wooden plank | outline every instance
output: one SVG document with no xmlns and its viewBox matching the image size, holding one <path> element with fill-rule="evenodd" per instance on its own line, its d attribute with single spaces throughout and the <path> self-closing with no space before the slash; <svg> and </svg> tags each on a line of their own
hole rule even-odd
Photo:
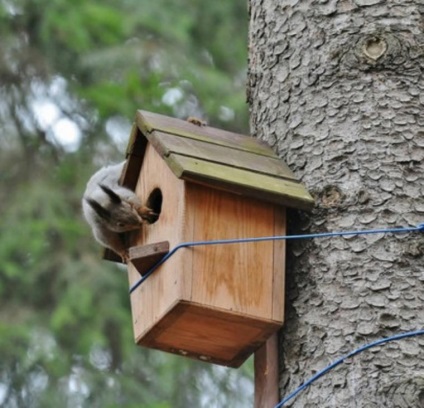
<svg viewBox="0 0 424 408">
<path fill-rule="evenodd" d="M 125 153 L 125 156 L 128 157 L 131 153 L 132 147 L 137 136 L 137 133 L 139 133 L 139 130 L 135 122 L 133 122 L 131 128 L 130 134 L 127 145 Z"/>
<path fill-rule="evenodd" d="M 314 200 L 307 191 L 300 183 L 280 178 L 268 176 L 235 168 L 230 168 L 226 166 L 183 156 L 172 154 L 168 157 L 164 158 L 177 177 L 234 193 L 257 198 L 261 200 L 273 202 L 278 204 L 300 209 L 311 209 L 314 204 Z"/>
<path fill-rule="evenodd" d="M 234 312 L 230 312 L 193 303 L 189 303 L 182 301 L 172 306 L 172 308 L 158 318 L 157 322 L 151 330 L 136 338 L 136 342 L 140 345 L 165 351 L 208 362 L 237 368 L 255 351 L 264 344 L 267 339 L 281 327 L 280 323 L 265 319 L 254 318 L 250 316 Z"/>
<path fill-rule="evenodd" d="M 277 157 L 272 157 L 260 155 L 254 153 L 236 149 L 229 147 L 192 139 L 176 136 L 159 131 L 155 131 L 152 135 L 151 142 L 162 157 L 166 157 L 173 153 L 212 162 L 218 163 L 229 166 L 278 177 L 294 180 L 296 180 L 295 176 L 284 162 Z"/>
<path fill-rule="evenodd" d="M 142 165 L 148 141 L 140 132 L 136 125 L 133 125 L 126 153 L 127 161 L 124 169 L 120 179 L 120 184 L 134 191 L 137 182 Z"/>
<path fill-rule="evenodd" d="M 140 130 L 148 137 L 150 133 L 156 130 L 193 139 L 207 142 L 229 147 L 271 157 L 275 157 L 273 150 L 265 143 L 255 138 L 207 126 L 198 126 L 190 122 L 154 113 L 138 110 L 136 114 L 136 123 Z"/>
<path fill-rule="evenodd" d="M 163 258 L 169 251 L 169 241 L 164 241 L 147 245 L 132 247 L 129 250 L 129 257 L 131 262 L 137 270 L 142 277 L 146 272 L 147 272 Z"/>
<path fill-rule="evenodd" d="M 272 305 L 272 319 L 283 322 L 284 320 L 285 294 L 285 278 L 286 256 L 286 240 L 275 240 L 273 243 L 273 273 L 272 296 L 273 300 Z M 274 236 L 281 236 L 286 235 L 286 208 L 278 206 L 274 206 Z"/>
<path fill-rule="evenodd" d="M 278 382 L 279 378 L 278 373 L 278 334 L 276 333 L 270 337 L 262 347 L 255 352 L 254 363 L 255 382 L 254 405 L 255 408 L 262 408 L 273 407 L 277 405 L 279 401 L 279 389 Z"/>
<path fill-rule="evenodd" d="M 155 189 L 159 188 L 162 193 L 162 207 L 158 220 L 152 224 L 144 224 L 131 246 L 146 245 L 162 241 L 169 241 L 171 249 L 182 242 L 191 241 L 189 219 L 192 215 L 188 211 L 185 196 L 185 182 L 177 178 L 149 142 L 147 146 L 141 174 L 136 187 L 136 193 L 144 202 Z M 186 293 L 190 292 L 191 278 L 191 262 L 192 250 L 184 249 L 177 252 L 143 283 L 131 296 L 131 302 L 133 314 L 134 334 L 138 336 L 149 329 L 166 310 Z M 131 286 L 141 277 L 132 264 L 128 264 L 129 282 Z"/>
<path fill-rule="evenodd" d="M 226 310 L 264 318 L 270 318 L 272 314 L 273 254 L 273 242 L 256 242 L 234 245 L 217 245 L 193 248 L 193 293 L 191 299 L 194 303 L 202 304 Z M 274 216 L 272 204 L 257 200 L 249 200 L 233 194 L 218 191 L 193 184 L 187 185 L 188 199 L 196 203 L 195 233 L 194 240 L 204 240 L 242 238 L 262 236 L 272 236 L 274 231 Z"/>
</svg>

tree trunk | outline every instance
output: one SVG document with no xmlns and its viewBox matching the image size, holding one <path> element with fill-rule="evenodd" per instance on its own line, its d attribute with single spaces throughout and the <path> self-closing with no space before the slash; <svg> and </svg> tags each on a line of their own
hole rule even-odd
<svg viewBox="0 0 424 408">
<path fill-rule="evenodd" d="M 408 226 L 424 223 L 424 79 L 424 5 L 423 1 L 341 0 L 250 0 L 250 50 L 248 98 L 251 108 L 251 133 L 271 144 L 315 196 L 317 205 L 311 215 L 293 213 L 293 232 L 301 233 Z M 287 299 L 287 315 L 281 338 L 280 394 L 285 395 L 335 359 L 371 341 L 424 327 L 424 238 L 421 233 L 367 235 L 299 241 L 290 245 L 286 295 Z M 292 407 L 403 407 L 424 407 L 424 336 L 389 343 L 361 354 L 326 374 L 293 400 Z"/>
</svg>

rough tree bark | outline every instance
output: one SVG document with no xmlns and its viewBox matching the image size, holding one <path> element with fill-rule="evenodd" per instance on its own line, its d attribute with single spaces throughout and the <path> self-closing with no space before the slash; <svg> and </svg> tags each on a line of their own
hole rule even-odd
<svg viewBox="0 0 424 408">
<path fill-rule="evenodd" d="M 248 100 L 250 104 L 252 133 L 271 144 L 316 197 L 317 206 L 310 215 L 292 214 L 295 232 L 312 232 L 416 225 L 424 221 L 424 2 L 420 0 L 250 0 L 250 50 Z M 424 237 L 417 233 L 406 235 L 374 235 L 300 241 L 290 246 L 287 286 L 287 315 L 281 338 L 280 393 L 285 395 L 332 361 L 363 344 L 406 331 L 424 329 Z M 414 337 L 364 352 L 324 376 L 294 400 L 292 407 L 403 407 L 424 407 L 424 337 Z"/>
</svg>

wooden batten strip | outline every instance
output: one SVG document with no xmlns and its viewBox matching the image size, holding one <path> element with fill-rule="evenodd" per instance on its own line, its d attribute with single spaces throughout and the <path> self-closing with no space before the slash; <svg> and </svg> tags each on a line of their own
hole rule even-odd
<svg viewBox="0 0 424 408">
<path fill-rule="evenodd" d="M 165 241 L 141 246 L 131 247 L 129 250 L 129 257 L 131 262 L 137 270 L 142 277 L 146 273 L 161 260 L 169 251 L 170 246 L 168 241 Z"/>
<path fill-rule="evenodd" d="M 231 132 L 206 126 L 198 126 L 186 121 L 139 110 L 136 115 L 136 122 L 138 127 L 146 136 L 156 130 L 175 135 L 201 141 L 229 147 L 240 150 L 246 151 L 260 155 L 275 157 L 275 154 L 269 146 L 257 139 Z"/>
<path fill-rule="evenodd" d="M 121 175 L 120 180 L 120 184 L 132 190 L 135 190 L 145 153 L 148 141 L 141 133 L 136 124 L 133 124 L 132 128 L 129 142 L 127 146 L 126 155 L 127 161 L 124 169 Z"/>
<path fill-rule="evenodd" d="M 287 180 L 282 178 L 274 177 L 210 162 L 178 155 L 173 154 L 164 158 L 167 163 L 176 176 L 182 179 L 214 187 L 214 188 L 252 197 L 262 200 L 301 209 L 311 209 L 314 204 L 313 199 L 300 183 L 292 180 Z"/>
<path fill-rule="evenodd" d="M 279 177 L 291 180 L 296 180 L 294 175 L 288 167 L 280 159 L 261 155 L 225 146 L 222 146 L 197 140 L 174 136 L 160 131 L 155 131 L 151 138 L 151 142 L 162 157 L 166 157 L 172 154 L 176 154 L 188 157 L 201 159 L 202 160 L 259 173 L 275 177 Z"/>
</svg>

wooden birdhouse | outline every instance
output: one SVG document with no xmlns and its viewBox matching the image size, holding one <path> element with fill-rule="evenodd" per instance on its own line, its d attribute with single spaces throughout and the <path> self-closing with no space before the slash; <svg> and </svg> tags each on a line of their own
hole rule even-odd
<svg viewBox="0 0 424 408">
<path fill-rule="evenodd" d="M 127 153 L 127 165 L 122 178 L 123 184 L 130 188 L 158 214 L 157 220 L 131 236 L 130 262 L 128 266 L 130 288 L 134 286 L 145 272 L 164 254 L 181 243 L 208 240 L 274 236 L 286 234 L 285 207 L 309 209 L 313 206 L 312 198 L 287 167 L 268 146 L 253 138 L 148 112 L 138 110 Z M 135 342 L 140 345 L 232 367 L 238 367 L 272 334 L 282 326 L 284 316 L 285 240 L 182 248 L 159 267 L 130 294 Z"/>
</svg>

